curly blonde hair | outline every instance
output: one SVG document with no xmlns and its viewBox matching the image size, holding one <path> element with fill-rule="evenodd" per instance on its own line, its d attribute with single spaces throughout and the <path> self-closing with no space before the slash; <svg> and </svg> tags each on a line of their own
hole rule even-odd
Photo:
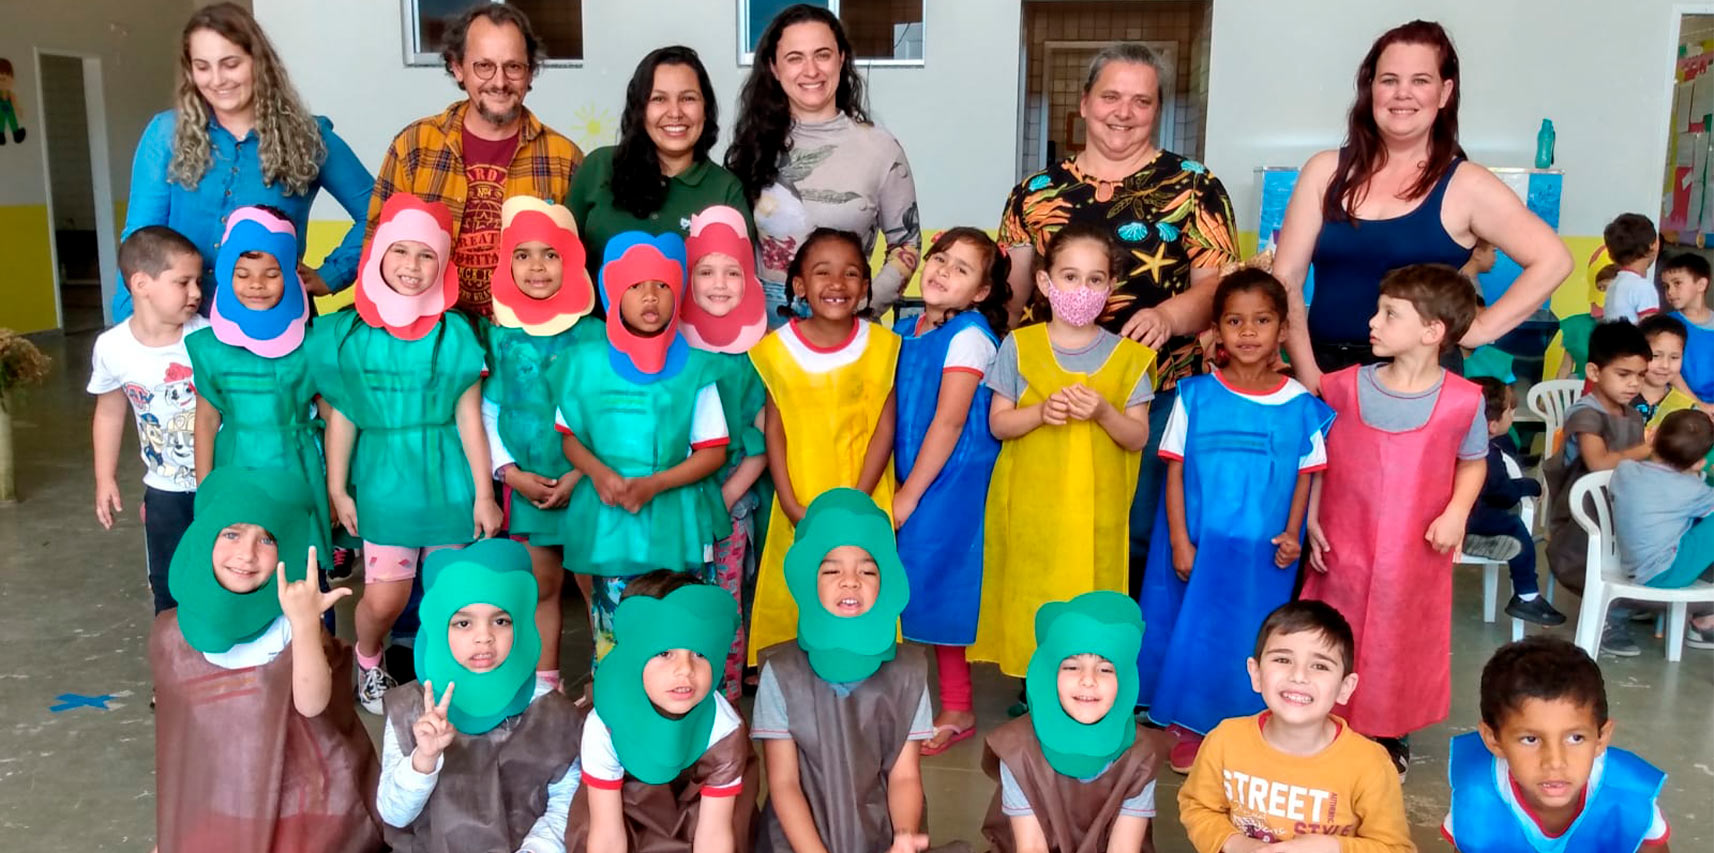
<svg viewBox="0 0 1714 853">
<path fill-rule="evenodd" d="M 244 50 L 252 59 L 254 103 L 254 127 L 258 141 L 262 177 L 266 185 L 282 184 L 289 195 L 305 195 L 317 177 L 327 152 L 316 118 L 303 104 L 271 42 L 248 10 L 224 1 L 203 7 L 194 12 L 183 29 L 176 87 L 176 121 L 168 179 L 194 190 L 212 163 L 212 147 L 208 129 L 210 109 L 194 82 L 189 51 L 190 37 L 199 30 L 211 30 Z"/>
</svg>

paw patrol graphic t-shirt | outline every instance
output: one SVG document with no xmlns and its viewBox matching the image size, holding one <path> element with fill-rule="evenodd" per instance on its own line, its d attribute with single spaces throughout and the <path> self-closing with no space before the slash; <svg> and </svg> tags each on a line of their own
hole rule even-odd
<svg viewBox="0 0 1714 853">
<path fill-rule="evenodd" d="M 121 322 L 98 336 L 93 348 L 91 377 L 87 389 L 89 393 L 98 395 L 117 390 L 124 392 L 135 418 L 141 454 L 145 465 L 144 485 L 161 491 L 192 492 L 196 489 L 194 438 L 196 394 L 184 337 L 208 325 L 208 320 L 195 315 L 184 326 L 178 341 L 159 347 L 146 346 L 135 337 L 128 322 Z"/>
</svg>

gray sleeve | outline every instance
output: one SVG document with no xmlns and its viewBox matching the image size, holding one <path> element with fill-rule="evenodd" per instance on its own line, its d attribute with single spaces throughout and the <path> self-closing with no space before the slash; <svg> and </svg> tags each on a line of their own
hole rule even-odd
<svg viewBox="0 0 1714 853">
<path fill-rule="evenodd" d="M 886 258 L 902 248 L 920 256 L 921 238 L 917 196 L 913 175 L 901 145 L 892 137 L 890 146 L 882 149 L 891 153 L 891 162 L 886 165 L 878 189 L 878 224 L 886 243 Z M 885 263 L 872 282 L 873 304 L 878 314 L 897 301 L 909 276 L 902 276 L 897 268 Z"/>
<path fill-rule="evenodd" d="M 1019 368 L 1017 348 L 1013 337 L 1009 336 L 1000 342 L 995 359 L 986 379 L 987 386 L 995 393 L 1015 403 L 1020 399 L 1024 386 Z"/>
<path fill-rule="evenodd" d="M 750 733 L 753 739 L 791 739 L 788 711 L 774 671 L 770 665 L 764 663 L 759 679 L 753 709 Z"/>
<path fill-rule="evenodd" d="M 932 706 L 926 684 L 913 715 L 910 731 L 907 738 L 908 741 L 924 741 L 932 739 L 934 731 Z"/>
<path fill-rule="evenodd" d="M 1461 443 L 1458 453 L 1459 460 L 1466 461 L 1486 459 L 1489 440 L 1485 408 L 1479 404 L 1475 410 L 1473 423 Z"/>
<path fill-rule="evenodd" d="M 1714 513 L 1714 487 L 1698 484 L 1701 486 L 1694 495 L 1692 500 L 1688 502 L 1687 507 L 1693 519 L 1701 519 Z"/>
<path fill-rule="evenodd" d="M 1126 408 L 1137 406 L 1147 403 L 1153 399 L 1155 395 L 1153 383 L 1152 369 L 1143 373 L 1127 397 Z"/>
</svg>

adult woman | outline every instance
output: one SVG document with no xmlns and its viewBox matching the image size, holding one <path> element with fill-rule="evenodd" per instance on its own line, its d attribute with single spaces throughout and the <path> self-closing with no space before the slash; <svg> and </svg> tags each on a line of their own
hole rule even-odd
<svg viewBox="0 0 1714 853">
<path fill-rule="evenodd" d="M 748 213 L 741 185 L 733 175 L 707 157 L 718 137 L 718 109 L 710 79 L 695 50 L 678 44 L 653 50 L 639 63 L 628 85 L 618 144 L 592 151 L 574 176 L 566 202 L 579 226 L 592 279 L 597 281 L 607 240 L 631 229 L 653 234 L 672 232 L 687 237 L 690 216 L 712 205 L 728 205 Z"/>
<path fill-rule="evenodd" d="M 1462 267 L 1478 240 L 1488 240 L 1524 268 L 1507 293 L 1480 313 L 1460 342 L 1467 349 L 1493 342 L 1532 314 L 1572 270 L 1570 255 L 1559 238 L 1487 169 L 1467 161 L 1458 141 L 1459 68 L 1455 48 L 1439 23 L 1414 21 L 1388 31 L 1375 41 L 1359 68 L 1344 148 L 1316 153 L 1301 170 L 1279 237 L 1273 272 L 1288 288 L 1291 298 L 1287 345 L 1299 380 L 1316 390 L 1322 373 L 1376 360 L 1368 345 L 1368 319 L 1374 313 L 1380 279 L 1393 268 L 1432 261 Z M 1306 312 L 1302 286 L 1312 263 L 1315 271 L 1315 304 Z"/>
<path fill-rule="evenodd" d="M 1159 389 L 1151 405 L 1149 443 L 1145 448 L 1131 515 L 1131 583 L 1136 587 L 1146 558 L 1165 468 L 1156 451 L 1174 400 L 1177 379 L 1202 371 L 1202 353 L 1193 336 L 1209 327 L 1212 297 L 1221 265 L 1236 259 L 1231 201 L 1220 182 L 1201 164 L 1155 146 L 1162 77 L 1155 54 L 1142 45 L 1121 42 L 1102 49 L 1090 63 L 1080 104 L 1088 144 L 1081 152 L 1025 179 L 1011 192 L 1001 220 L 998 241 L 1012 256 L 1013 317 L 1024 311 L 1036 289 L 1031 273 L 1052 235 L 1070 221 L 1087 222 L 1110 230 L 1124 262 L 1118 270 L 1100 324 L 1156 350 Z M 1045 305 L 1033 319 L 1045 319 Z"/>
<path fill-rule="evenodd" d="M 355 276 L 373 178 L 324 117 L 312 115 L 299 99 L 273 46 L 249 12 L 231 3 L 216 3 L 195 11 L 182 31 L 175 109 L 157 114 L 144 131 L 135 152 L 124 236 L 148 225 L 167 225 L 196 243 L 204 258 L 204 293 L 212 293 L 212 266 L 228 214 L 240 206 L 266 204 L 285 212 L 300 236 L 299 257 L 311 204 L 319 190 L 328 190 L 356 222 L 317 271 L 299 264 L 299 275 L 312 294 L 323 295 L 347 286 Z M 115 321 L 131 314 L 130 292 L 122 286 L 114 295 Z"/>
<path fill-rule="evenodd" d="M 739 177 L 753 206 L 760 240 L 758 272 L 769 300 L 771 325 L 783 324 L 787 267 L 806 236 L 818 226 L 852 231 L 863 239 L 865 252 L 871 251 L 878 231 L 884 235 L 887 247 L 884 267 L 873 276 L 869 308 L 879 315 L 894 303 L 919 261 L 921 236 L 914 179 L 898 140 L 867 118 L 863 88 L 847 36 L 838 18 L 826 9 L 801 4 L 783 9 L 767 26 L 758 43 L 751 72 L 741 92 L 740 115 L 725 164 Z"/>
</svg>

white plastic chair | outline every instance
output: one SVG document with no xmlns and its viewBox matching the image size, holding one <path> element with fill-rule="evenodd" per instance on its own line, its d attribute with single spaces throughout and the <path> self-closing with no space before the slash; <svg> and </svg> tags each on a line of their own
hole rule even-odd
<svg viewBox="0 0 1714 853">
<path fill-rule="evenodd" d="M 1497 611 L 1497 601 L 1500 571 L 1509 567 L 1505 561 L 1469 556 L 1459 549 L 1454 558 L 1454 564 L 1478 566 L 1483 569 L 1483 620 L 1487 623 L 1495 622 Z M 1531 534 L 1531 540 L 1525 547 L 1535 548 L 1534 535 L 1537 523 L 1537 499 L 1527 496 L 1520 499 L 1518 514 Z M 1508 474 L 1515 479 L 1523 476 L 1520 466 L 1512 457 L 1503 455 L 1503 460 Z M 1522 639 L 1524 632 L 1523 620 L 1512 618 L 1512 637 L 1514 641 Z"/>
<path fill-rule="evenodd" d="M 1526 395 L 1526 407 L 1543 421 L 1545 428 L 1543 453 L 1544 457 L 1553 451 L 1555 440 L 1565 426 L 1567 411 L 1583 393 L 1584 379 L 1556 379 L 1542 381 L 1531 386 Z"/>
<path fill-rule="evenodd" d="M 1626 577 L 1621 568 L 1613 527 L 1610 485 L 1612 470 L 1589 473 L 1579 478 L 1572 486 L 1570 505 L 1572 515 L 1588 536 L 1585 584 L 1576 632 L 1576 643 L 1594 659 L 1598 654 L 1601 636 L 1610 604 L 1620 599 L 1668 603 L 1668 616 L 1665 639 L 1667 661 L 1675 663 L 1681 659 L 1686 626 L 1688 604 L 1692 602 L 1714 603 L 1714 583 L 1702 581 L 1680 589 L 1661 589 L 1638 584 Z"/>
</svg>

